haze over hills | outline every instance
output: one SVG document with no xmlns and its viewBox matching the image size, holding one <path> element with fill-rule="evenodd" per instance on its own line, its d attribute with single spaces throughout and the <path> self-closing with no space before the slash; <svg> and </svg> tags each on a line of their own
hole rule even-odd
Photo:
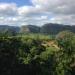
<svg viewBox="0 0 75 75">
<path fill-rule="evenodd" d="M 13 31 L 17 33 L 20 31 L 20 28 L 16 26 L 12 26 L 4 25 L 0 25 L 0 33 L 1 33 L 9 31 Z"/>
<path fill-rule="evenodd" d="M 57 34 L 62 31 L 67 30 L 69 30 L 75 33 L 75 26 L 73 24 L 72 26 L 70 25 L 57 24 L 51 23 L 46 23 L 48 24 L 44 24 L 44 25 L 40 27 L 35 25 L 31 25 L 21 26 L 20 31 L 22 33 L 37 33 L 50 34 Z"/>
<path fill-rule="evenodd" d="M 69 30 L 75 33 L 75 26 L 73 24 L 72 26 L 70 25 L 57 24 L 51 23 L 46 23 L 48 24 L 44 24 L 44 25 L 40 27 L 35 25 L 27 25 L 19 27 L 17 26 L 12 26 L 4 25 L 0 25 L 0 32 L 3 32 L 1 33 L 6 32 L 8 31 L 8 32 L 12 31 L 18 33 L 37 33 L 50 34 L 58 34 L 60 31 Z"/>
</svg>

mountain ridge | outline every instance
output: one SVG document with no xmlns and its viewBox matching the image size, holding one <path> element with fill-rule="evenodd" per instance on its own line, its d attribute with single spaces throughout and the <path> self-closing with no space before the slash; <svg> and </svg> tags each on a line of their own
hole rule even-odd
<svg viewBox="0 0 75 75">
<path fill-rule="evenodd" d="M 14 26 L 4 25 L 0 25 L 0 32 L 11 31 L 13 31 L 17 33 L 36 33 L 49 34 L 57 34 L 62 31 L 68 30 L 74 32 L 75 34 L 75 25 L 66 25 L 54 23 L 48 23 L 44 24 L 44 25 L 40 27 L 41 26 L 31 25 L 24 25 L 20 27 L 18 26 Z"/>
</svg>

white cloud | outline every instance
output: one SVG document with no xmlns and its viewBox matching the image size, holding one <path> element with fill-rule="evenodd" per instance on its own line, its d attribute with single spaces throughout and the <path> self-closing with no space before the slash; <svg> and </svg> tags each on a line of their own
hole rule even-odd
<svg viewBox="0 0 75 75">
<path fill-rule="evenodd" d="M 50 22 L 55 23 L 64 24 L 75 25 L 75 18 L 72 18 L 75 16 L 67 15 L 69 16 L 65 15 L 60 15 L 56 16 L 52 18 L 50 18 Z"/>
<path fill-rule="evenodd" d="M 32 3 L 36 6 L 37 5 L 43 8 L 44 8 L 44 10 L 51 12 L 57 14 L 55 13 L 60 14 L 75 14 L 75 9 L 74 11 L 75 5 L 75 1 L 73 0 L 67 0 L 69 1 L 65 0 L 32 0 Z"/>
<path fill-rule="evenodd" d="M 17 8 L 16 4 L 12 3 L 11 4 L 5 3 L 0 3 L 0 16 L 12 16 L 17 14 Z"/>
<path fill-rule="evenodd" d="M 56 23 L 69 24 L 75 24 L 75 9 L 74 11 L 75 7 L 75 0 L 31 0 L 32 4 L 33 5 L 29 6 L 26 5 L 18 7 L 17 4 L 13 3 L 0 3 L 0 24 L 4 24 L 15 25 L 28 24 L 32 24 L 41 25 L 48 22 Z"/>
</svg>

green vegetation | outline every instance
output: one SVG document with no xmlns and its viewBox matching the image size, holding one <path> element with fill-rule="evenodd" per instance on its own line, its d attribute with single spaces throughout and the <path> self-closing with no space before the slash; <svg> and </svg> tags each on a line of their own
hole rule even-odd
<svg viewBox="0 0 75 75">
<path fill-rule="evenodd" d="M 14 36 L 10 36 L 10 37 L 5 35 L 1 36 L 0 37 L 0 75 L 74 75 L 75 67 L 75 34 L 69 31 L 62 31 L 64 32 L 60 32 L 57 36 L 56 34 L 56 37 L 54 36 L 39 34 L 29 34 Z"/>
</svg>

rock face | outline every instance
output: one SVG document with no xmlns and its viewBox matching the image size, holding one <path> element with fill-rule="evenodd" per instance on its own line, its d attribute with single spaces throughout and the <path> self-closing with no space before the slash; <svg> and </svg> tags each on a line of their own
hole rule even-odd
<svg viewBox="0 0 75 75">
<path fill-rule="evenodd" d="M 23 33 L 40 33 L 40 27 L 33 25 L 28 25 L 26 26 L 22 26 L 20 32 Z"/>
</svg>

